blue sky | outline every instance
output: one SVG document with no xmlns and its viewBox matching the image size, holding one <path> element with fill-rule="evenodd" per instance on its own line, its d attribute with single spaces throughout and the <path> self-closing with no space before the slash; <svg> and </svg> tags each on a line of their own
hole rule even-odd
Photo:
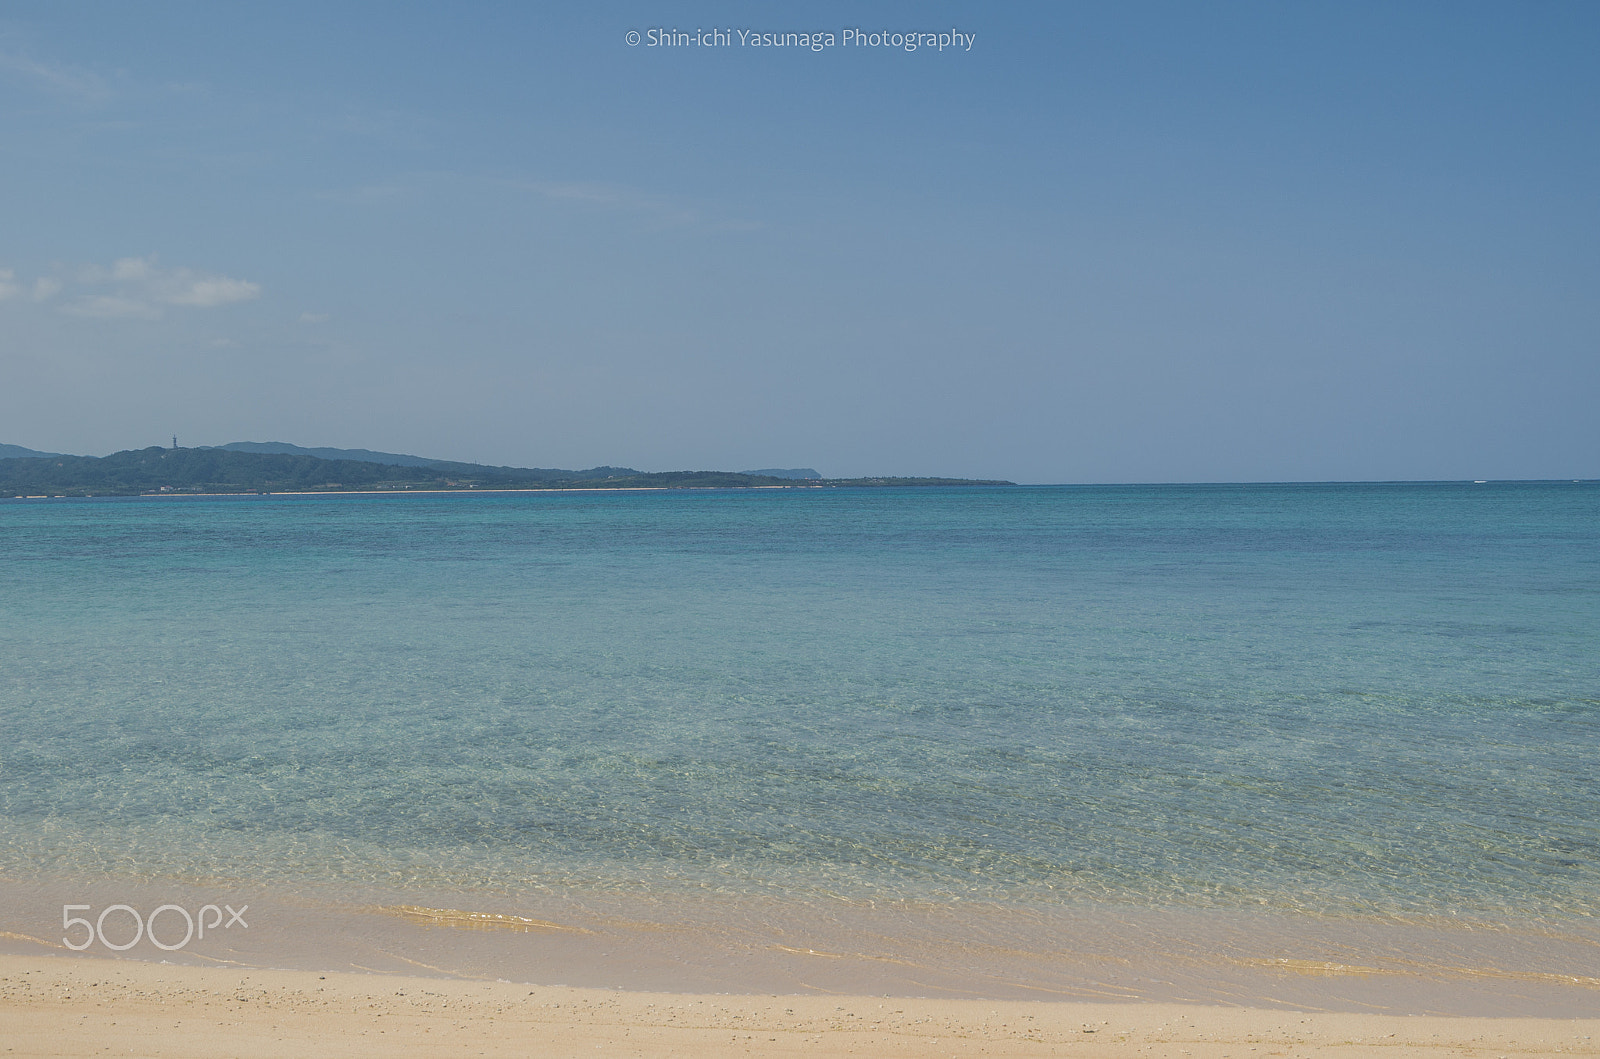
<svg viewBox="0 0 1600 1059">
<path fill-rule="evenodd" d="M 646 469 L 814 466 L 828 474 L 950 474 L 1038 482 L 1600 477 L 1600 8 L 1592 4 L 1395 4 L 811 5 L 634 4 L 554 14 L 525 5 L 9 4 L 0 21 L 0 442 L 91 454 L 150 444 L 280 440 L 534 466 L 628 465 Z M 628 46 L 626 32 L 658 28 L 802 32 L 958 30 L 975 36 L 970 50 Z"/>
</svg>

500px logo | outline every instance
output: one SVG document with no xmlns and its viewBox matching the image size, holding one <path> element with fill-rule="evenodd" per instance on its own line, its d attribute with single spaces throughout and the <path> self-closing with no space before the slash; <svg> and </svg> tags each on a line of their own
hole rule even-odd
<svg viewBox="0 0 1600 1059">
<path fill-rule="evenodd" d="M 91 912 L 92 905 L 63 905 L 63 928 L 69 932 L 81 925 L 88 934 L 81 942 L 75 942 L 69 935 L 61 939 L 70 949 L 81 951 L 87 949 L 98 939 L 103 946 L 114 951 L 124 951 L 133 947 L 147 934 L 151 943 L 164 951 L 182 950 L 196 935 L 203 940 L 206 930 L 229 929 L 236 925 L 248 930 L 248 924 L 243 917 L 249 906 L 244 904 L 236 911 L 229 905 L 204 905 L 194 917 L 180 905 L 168 904 L 156 908 L 146 920 L 134 907 L 120 903 L 106 907 L 93 922 L 85 918 L 73 916 L 73 912 Z M 130 940 L 115 942 L 106 936 L 106 919 L 114 913 L 132 918 L 132 935 Z M 178 916 L 185 924 L 185 932 L 179 941 L 170 944 L 157 936 L 157 921 L 165 913 L 169 924 Z M 117 918 L 111 924 L 117 937 L 125 934 Z M 162 927 L 169 937 L 176 932 L 174 925 Z M 223 923 L 223 908 L 230 917 Z"/>
</svg>

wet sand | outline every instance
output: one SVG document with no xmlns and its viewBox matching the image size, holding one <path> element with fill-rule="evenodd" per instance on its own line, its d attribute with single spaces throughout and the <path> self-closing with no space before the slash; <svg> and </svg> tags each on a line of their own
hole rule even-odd
<svg viewBox="0 0 1600 1059">
<path fill-rule="evenodd" d="M 1197 1058 L 1283 1055 L 1356 1056 L 1507 1056 L 1600 1055 L 1600 1018 L 1566 1019 L 1403 1016 L 1168 1004 L 1107 1004 L 840 996 L 742 996 L 631 992 L 398 976 L 247 970 L 52 956 L 0 956 L 0 1047 L 7 1056 L 94 1056 L 112 1054 L 172 1057 L 525 1055 L 732 1056 L 1036 1056 L 1189 1055 Z"/>
<path fill-rule="evenodd" d="M 399 975 L 462 981 L 507 981 L 635 994 L 890 996 L 941 1001 L 1172 1004 L 1383 1015 L 1578 1018 L 1600 1016 L 1600 937 L 1576 924 L 1334 919 L 1211 910 L 1033 909 L 973 903 L 824 903 L 714 895 L 568 893 L 558 896 L 346 890 L 343 894 L 292 893 L 273 888 L 4 877 L 0 883 L 0 956 L 230 969 L 241 976 L 263 969 L 316 974 Z"/>
</svg>

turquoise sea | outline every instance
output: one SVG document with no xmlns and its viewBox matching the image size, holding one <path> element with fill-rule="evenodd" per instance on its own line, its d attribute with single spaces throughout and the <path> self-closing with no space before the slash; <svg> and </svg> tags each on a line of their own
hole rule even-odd
<svg viewBox="0 0 1600 1059">
<path fill-rule="evenodd" d="M 1271 910 L 1308 916 L 1592 925 L 1600 909 L 1600 484 L 1560 483 L 833 489 L 0 501 L 0 877 L 214 881 L 407 893 L 690 893 L 813 901 L 973 902 L 1026 909 Z"/>
</svg>

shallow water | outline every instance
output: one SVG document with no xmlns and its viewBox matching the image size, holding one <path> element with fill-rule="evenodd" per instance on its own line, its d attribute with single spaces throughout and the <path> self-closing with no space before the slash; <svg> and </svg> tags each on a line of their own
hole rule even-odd
<svg viewBox="0 0 1600 1059">
<path fill-rule="evenodd" d="M 1013 909 L 1251 910 L 1351 918 L 1508 920 L 1590 930 L 1600 892 L 1600 485 L 1555 483 L 774 491 L 0 501 L 0 876 L 72 878 L 539 896 L 701 894 L 807 902 L 982 901 Z"/>
</svg>

